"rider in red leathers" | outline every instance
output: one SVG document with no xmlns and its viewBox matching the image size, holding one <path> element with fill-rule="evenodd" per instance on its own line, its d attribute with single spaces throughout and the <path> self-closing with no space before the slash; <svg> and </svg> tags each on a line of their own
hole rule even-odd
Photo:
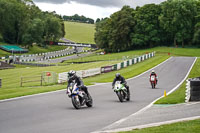
<svg viewBox="0 0 200 133">
<path fill-rule="evenodd" d="M 155 76 L 156 80 L 156 85 L 158 83 L 158 79 L 157 75 L 153 69 L 150 75 L 150 77 L 151 79 L 151 76 Z"/>
</svg>

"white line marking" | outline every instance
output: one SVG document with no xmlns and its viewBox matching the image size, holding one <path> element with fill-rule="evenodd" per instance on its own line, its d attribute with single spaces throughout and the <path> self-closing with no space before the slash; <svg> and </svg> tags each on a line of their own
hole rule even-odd
<svg viewBox="0 0 200 133">
<path fill-rule="evenodd" d="M 128 119 L 130 118 L 128 117 L 131 117 L 135 115 L 139 114 L 143 112 L 149 108 L 158 100 L 164 96 L 162 96 L 156 99 L 148 105 L 140 110 L 130 115 L 115 122 L 103 128 L 103 129 L 110 128 L 114 126 L 116 126 L 120 124 Z M 184 79 L 175 87 L 169 92 L 168 91 L 167 95 L 171 93 L 177 89 L 185 80 L 188 76 L 193 66 L 196 61 L 197 58 L 196 57 L 194 61 L 193 62 L 193 63 L 190 68 Z M 167 61 L 167 60 L 165 61 L 151 69 L 141 74 L 140 75 L 141 76 L 143 74 L 161 65 Z M 168 60 L 171 59 L 170 57 Z M 132 78 L 133 80 L 135 77 Z M 139 76 L 138 74 L 138 76 L 135 76 L 138 77 Z"/>
<path fill-rule="evenodd" d="M 64 89 L 55 91 L 47 92 L 36 94 L 31 95 L 23 96 L 12 98 L 1 100 L 0 99 L 0 103 L 3 102 L 5 102 L 17 100 L 26 98 L 31 97 L 43 95 L 54 93 L 64 91 L 66 90 Z M 154 67 L 150 69 L 145 72 L 143 72 L 143 73 L 132 78 L 126 80 L 128 80 L 133 79 L 142 75 L 146 73 L 147 72 L 148 72 L 153 69 L 159 66 L 167 61 L 173 57 L 171 57 L 169 58 L 163 62 Z M 95 85 L 91 85 L 88 87 L 99 86 L 97 85 L 102 85 L 107 84 L 112 82 L 108 82 L 106 83 L 99 83 Z"/>
<path fill-rule="evenodd" d="M 159 126 L 166 124 L 170 124 L 178 122 L 187 121 L 191 120 L 200 119 L 200 116 L 193 116 L 195 117 L 190 117 L 178 119 L 167 121 L 162 122 L 154 123 L 143 125 L 129 127 L 116 129 L 112 130 L 101 131 L 93 132 L 91 133 L 108 133 L 117 132 L 126 131 L 130 131 L 136 129 L 140 129 L 152 127 Z"/>
<path fill-rule="evenodd" d="M 185 81 L 189 74 L 195 63 L 197 59 L 197 57 L 196 57 L 188 72 L 185 77 L 177 86 L 167 93 L 168 96 L 170 94 L 174 91 Z"/>
</svg>

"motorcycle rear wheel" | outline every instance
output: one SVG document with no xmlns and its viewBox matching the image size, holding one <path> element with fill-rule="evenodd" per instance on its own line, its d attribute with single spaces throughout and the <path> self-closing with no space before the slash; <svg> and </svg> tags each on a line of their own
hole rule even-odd
<svg viewBox="0 0 200 133">
<path fill-rule="evenodd" d="M 129 101 L 130 101 L 130 91 L 129 93 L 128 91 L 126 100 Z"/>
<path fill-rule="evenodd" d="M 88 102 L 86 102 L 86 104 L 88 107 L 92 107 L 93 105 L 93 100 L 90 94 L 88 94 Z"/>
</svg>

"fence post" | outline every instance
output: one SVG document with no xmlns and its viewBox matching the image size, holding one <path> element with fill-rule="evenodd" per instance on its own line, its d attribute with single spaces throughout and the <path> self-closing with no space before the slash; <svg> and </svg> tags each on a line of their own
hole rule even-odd
<svg viewBox="0 0 200 133">
<path fill-rule="evenodd" d="M 21 78 L 21 86 L 22 88 L 22 84 L 23 80 L 22 82 L 23 78 L 22 76 Z"/>
<path fill-rule="evenodd" d="M 43 76 L 41 74 L 41 87 L 42 85 L 42 81 L 43 79 L 42 78 Z"/>
<path fill-rule="evenodd" d="M 2 79 L 0 79 L 0 89 L 2 85 L 1 81 L 2 83 Z"/>
</svg>

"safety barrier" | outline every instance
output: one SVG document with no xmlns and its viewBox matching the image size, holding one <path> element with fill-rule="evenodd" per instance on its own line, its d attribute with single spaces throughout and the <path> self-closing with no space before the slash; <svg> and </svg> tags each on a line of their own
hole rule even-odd
<svg viewBox="0 0 200 133">
<path fill-rule="evenodd" d="M 187 80 L 186 87 L 186 95 L 185 100 L 186 102 L 193 101 L 200 101 L 200 77 L 196 77 L 198 78 L 192 78 Z"/>
<path fill-rule="evenodd" d="M 22 62 L 28 62 L 41 61 L 54 58 L 60 57 L 73 54 L 75 51 L 74 49 L 70 49 L 68 48 L 63 50 L 57 51 L 44 53 L 34 54 L 26 55 L 16 56 L 12 57 L 14 56 L 9 56 L 9 58 L 14 58 L 15 61 Z M 82 49 L 81 51 L 79 50 L 78 52 L 82 52 Z"/>
<path fill-rule="evenodd" d="M 144 60 L 148 59 L 154 56 L 155 56 L 155 52 L 154 52 L 140 56 L 139 57 L 127 60 L 120 63 L 115 64 L 110 66 L 104 66 L 100 68 L 91 69 L 87 70 L 83 70 L 77 71 L 77 76 L 81 77 L 82 78 L 83 78 L 96 75 L 98 74 L 105 73 L 121 69 L 129 66 L 140 62 Z M 68 79 L 68 73 L 66 72 L 62 72 L 64 73 L 59 73 L 58 76 L 58 83 L 62 83 L 67 81 Z"/>
</svg>

